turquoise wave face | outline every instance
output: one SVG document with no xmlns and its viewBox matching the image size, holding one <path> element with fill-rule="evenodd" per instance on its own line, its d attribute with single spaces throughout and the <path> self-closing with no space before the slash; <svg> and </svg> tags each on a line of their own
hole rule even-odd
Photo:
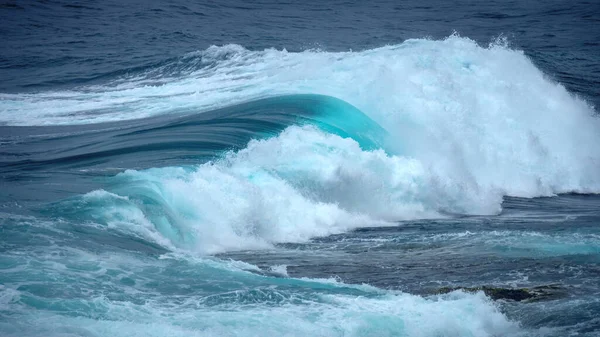
<svg viewBox="0 0 600 337">
<path fill-rule="evenodd" d="M 367 150 L 385 149 L 389 152 L 390 150 L 386 139 L 388 135 L 387 131 L 355 107 L 348 103 L 330 96 L 314 95 L 290 95 L 267 100 L 267 104 L 274 103 L 279 104 L 285 111 L 287 107 L 298 107 L 301 112 L 304 109 L 309 114 L 299 114 L 298 119 L 301 123 L 307 123 L 316 126 L 322 130 L 329 133 L 335 134 L 343 138 L 351 138 L 358 142 L 362 149 Z"/>
<path fill-rule="evenodd" d="M 261 139 L 277 135 L 287 127 L 294 125 L 313 125 L 326 132 L 332 133 L 345 138 L 351 138 L 357 141 L 363 149 L 372 150 L 385 147 L 387 133 L 384 129 L 358 109 L 350 104 L 339 99 L 329 96 L 310 94 L 299 94 L 297 95 L 285 95 L 252 101 L 213 111 L 187 116 L 164 125 L 135 133 L 146 132 L 151 137 L 166 131 L 171 135 L 192 132 L 201 135 L 208 131 L 211 137 L 218 138 L 225 149 L 241 149 L 252 139 Z"/>
<path fill-rule="evenodd" d="M 354 139 L 367 151 L 385 147 L 387 132 L 374 121 L 353 106 L 337 98 L 320 95 L 288 95 L 257 100 L 203 113 L 192 114 L 182 117 L 160 117 L 130 122 L 97 124 L 83 126 L 33 127 L 1 127 L 7 137 L 21 138 L 36 137 L 29 142 L 6 142 L 1 163 L 4 171 L 24 170 L 31 171 L 57 168 L 109 166 L 117 162 L 124 163 L 125 169 L 129 166 L 138 167 L 131 162 L 147 162 L 140 167 L 152 167 L 178 164 L 177 160 L 194 157 L 196 161 L 209 160 L 225 151 L 243 149 L 250 140 L 275 136 L 290 125 L 313 125 L 327 132 Z"/>
</svg>

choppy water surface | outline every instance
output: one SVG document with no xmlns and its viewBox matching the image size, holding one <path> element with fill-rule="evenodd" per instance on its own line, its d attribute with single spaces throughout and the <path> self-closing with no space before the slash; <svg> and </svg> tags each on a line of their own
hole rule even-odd
<svg viewBox="0 0 600 337">
<path fill-rule="evenodd" d="M 0 206 L 0 334 L 6 336 L 598 336 L 600 332 L 600 124 L 597 109 L 600 86 L 597 3 L 488 2 L 484 4 L 408 3 L 243 3 L 125 2 L 4 2 L 0 7 Z M 453 288 L 545 289 L 546 293 L 521 302 Z"/>
</svg>

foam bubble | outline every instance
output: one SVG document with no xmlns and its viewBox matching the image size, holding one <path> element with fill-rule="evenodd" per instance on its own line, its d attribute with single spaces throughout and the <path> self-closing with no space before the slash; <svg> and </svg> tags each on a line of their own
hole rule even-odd
<svg viewBox="0 0 600 337">
<path fill-rule="evenodd" d="M 273 265 L 275 266 L 271 266 L 269 269 L 271 272 L 281 276 L 288 277 L 289 277 L 287 270 L 287 266 L 285 265 Z"/>
</svg>

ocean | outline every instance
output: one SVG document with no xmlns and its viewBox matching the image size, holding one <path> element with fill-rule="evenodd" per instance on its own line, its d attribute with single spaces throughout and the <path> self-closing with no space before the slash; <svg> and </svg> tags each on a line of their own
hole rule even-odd
<svg viewBox="0 0 600 337">
<path fill-rule="evenodd" d="M 600 336 L 600 3 L 596 1 L 279 1 L 128 1 L 0 0 L 0 336 L 363 336 Z"/>
</svg>

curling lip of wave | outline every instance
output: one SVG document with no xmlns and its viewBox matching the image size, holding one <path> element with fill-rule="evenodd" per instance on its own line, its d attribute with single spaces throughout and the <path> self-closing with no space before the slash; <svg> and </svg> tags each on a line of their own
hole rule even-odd
<svg viewBox="0 0 600 337">
<path fill-rule="evenodd" d="M 196 158 L 195 163 L 210 160 L 228 150 L 241 150 L 250 140 L 275 136 L 287 127 L 293 125 L 313 125 L 325 131 L 357 140 L 363 149 L 385 148 L 387 132 L 359 110 L 347 103 L 335 98 L 322 95 L 300 94 L 279 96 L 243 103 L 207 112 L 183 116 L 162 116 L 133 121 L 80 126 L 28 127 L 0 127 L 5 138 L 19 140 L 4 145 L 0 158 L 0 163 L 6 171 L 41 170 L 52 168 L 86 167 L 86 169 L 98 164 L 106 168 L 116 163 L 122 167 L 138 168 L 151 167 L 162 160 L 168 159 L 171 166 L 186 158 Z M 46 149 L 41 151 L 32 145 L 38 144 L 42 138 Z"/>
</svg>

